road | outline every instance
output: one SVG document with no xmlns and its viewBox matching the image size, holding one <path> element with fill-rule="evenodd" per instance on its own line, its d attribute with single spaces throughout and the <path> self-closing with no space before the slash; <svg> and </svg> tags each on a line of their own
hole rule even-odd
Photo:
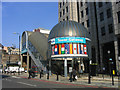
<svg viewBox="0 0 120 90">
<path fill-rule="evenodd" d="M 15 76 L 2 75 L 2 88 L 85 88 L 85 86 L 70 84 L 66 84 L 58 82 L 54 82 L 42 80 L 32 79 L 23 78 Z"/>
</svg>

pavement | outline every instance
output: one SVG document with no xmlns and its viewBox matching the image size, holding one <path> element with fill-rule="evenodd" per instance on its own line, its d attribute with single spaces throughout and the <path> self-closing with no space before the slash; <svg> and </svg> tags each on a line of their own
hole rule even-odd
<svg viewBox="0 0 120 90">
<path fill-rule="evenodd" d="M 88 84 L 88 75 L 86 74 L 80 75 L 80 77 L 76 80 L 78 81 L 74 81 L 70 82 L 69 79 L 69 77 L 64 77 L 59 75 L 59 79 L 57 82 L 57 76 L 54 74 L 53 74 L 48 78 L 50 79 L 47 79 L 47 75 L 43 75 L 41 79 L 40 78 L 39 73 L 38 76 L 34 77 L 36 78 L 31 78 L 31 79 L 39 81 L 40 80 L 41 81 L 55 83 L 61 84 L 65 84 L 68 85 L 66 84 L 76 85 L 88 87 L 99 88 L 118 88 L 118 85 L 120 85 L 120 81 L 119 81 L 117 76 L 114 76 L 114 85 L 112 85 L 112 77 L 108 76 L 109 75 L 104 75 L 104 79 L 102 75 L 91 77 L 91 84 Z M 20 75 L 16 74 L 7 74 L 10 75 L 17 76 L 23 78 L 28 78 L 28 74 L 26 73 L 21 73 Z"/>
</svg>

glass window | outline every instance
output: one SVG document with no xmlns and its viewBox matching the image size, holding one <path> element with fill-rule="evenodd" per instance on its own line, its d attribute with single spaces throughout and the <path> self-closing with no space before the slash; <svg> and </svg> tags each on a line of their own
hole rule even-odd
<svg viewBox="0 0 120 90">
<path fill-rule="evenodd" d="M 61 16 L 61 11 L 60 13 L 60 18 Z"/>
<path fill-rule="evenodd" d="M 66 8 L 66 12 L 68 12 L 68 5 Z"/>
<path fill-rule="evenodd" d="M 99 8 L 103 6 L 103 3 L 101 2 L 97 3 L 99 4 Z"/>
<path fill-rule="evenodd" d="M 105 27 L 102 27 L 101 30 L 101 35 L 104 36 L 105 34 Z"/>
<path fill-rule="evenodd" d="M 88 15 L 88 6 L 86 9 L 86 15 Z"/>
<path fill-rule="evenodd" d="M 83 27 L 84 26 L 84 22 L 82 22 Z"/>
<path fill-rule="evenodd" d="M 83 18 L 84 17 L 83 12 L 82 10 L 81 12 L 81 17 Z"/>
<path fill-rule="evenodd" d="M 100 21 L 103 21 L 104 20 L 104 16 L 103 12 L 101 13 L 100 14 Z"/>
<path fill-rule="evenodd" d="M 81 8 L 83 6 L 83 2 L 81 2 Z"/>
<path fill-rule="evenodd" d="M 117 13 L 118 19 L 118 23 L 120 23 L 120 11 L 118 12 Z"/>
<path fill-rule="evenodd" d="M 89 27 L 89 20 L 87 20 L 87 27 Z"/>
<path fill-rule="evenodd" d="M 65 3 L 63 0 L 63 7 Z"/>
<path fill-rule="evenodd" d="M 108 10 L 107 8 L 107 18 L 110 18 L 112 15 L 110 7 Z"/>
<path fill-rule="evenodd" d="M 60 9 L 61 7 L 61 1 L 60 3 Z"/>
<path fill-rule="evenodd" d="M 63 8 L 63 16 L 65 14 L 65 10 Z"/>
<path fill-rule="evenodd" d="M 67 19 L 68 21 L 68 16 L 66 17 Z"/>
<path fill-rule="evenodd" d="M 110 24 L 108 26 L 109 33 L 113 33 L 113 26 L 114 25 Z"/>
</svg>

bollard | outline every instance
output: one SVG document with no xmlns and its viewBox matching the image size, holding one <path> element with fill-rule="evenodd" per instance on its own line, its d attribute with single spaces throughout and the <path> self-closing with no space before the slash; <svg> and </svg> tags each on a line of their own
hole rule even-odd
<svg viewBox="0 0 120 90">
<path fill-rule="evenodd" d="M 57 82 L 59 80 L 58 71 L 57 73 Z"/>
<path fill-rule="evenodd" d="M 40 73 L 40 80 L 41 78 L 41 71 Z"/>
<path fill-rule="evenodd" d="M 47 79 L 49 79 L 49 72 L 47 75 Z"/>
</svg>

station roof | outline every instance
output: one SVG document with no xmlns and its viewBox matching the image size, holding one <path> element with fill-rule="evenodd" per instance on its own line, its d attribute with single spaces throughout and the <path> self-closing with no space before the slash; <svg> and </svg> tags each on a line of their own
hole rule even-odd
<svg viewBox="0 0 120 90">
<path fill-rule="evenodd" d="M 86 28 L 81 24 L 77 22 L 73 21 L 63 21 L 59 23 L 53 27 L 49 35 L 48 40 L 59 37 L 81 37 L 90 38 L 90 35 Z"/>
</svg>

